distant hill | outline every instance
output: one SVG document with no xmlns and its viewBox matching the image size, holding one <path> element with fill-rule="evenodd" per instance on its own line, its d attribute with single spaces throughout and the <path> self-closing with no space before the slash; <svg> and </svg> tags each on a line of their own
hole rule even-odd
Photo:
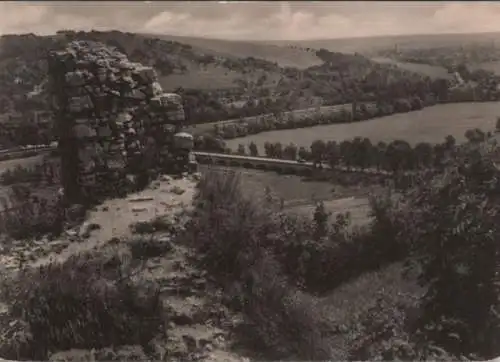
<svg viewBox="0 0 500 362">
<path fill-rule="evenodd" d="M 357 52 L 367 55 L 380 50 L 388 48 L 394 48 L 396 44 L 401 48 L 425 48 L 458 46 L 468 44 L 485 44 L 493 42 L 498 42 L 500 39 L 500 33 L 478 33 L 474 34 L 435 34 L 413 35 L 387 36 L 381 36 L 361 38 L 326 39 L 310 40 L 288 41 L 267 41 L 261 42 L 262 44 L 306 48 L 324 48 L 331 51 L 346 53 L 352 53 Z"/>
<path fill-rule="evenodd" d="M 274 62 L 283 67 L 292 67 L 302 69 L 321 64 L 321 60 L 315 55 L 315 49 L 311 49 L 293 48 L 271 44 L 267 44 L 263 42 L 237 41 L 214 39 L 165 35 L 158 35 L 147 35 L 145 36 L 156 37 L 163 40 L 173 41 L 190 45 L 197 50 L 216 56 L 243 58 L 252 57 Z"/>
<path fill-rule="evenodd" d="M 183 96 L 188 124 L 204 123 L 321 106 L 361 102 L 391 103 L 398 99 L 431 98 L 446 88 L 446 83 L 434 84 L 432 79 L 419 72 L 409 71 L 393 65 L 381 64 L 359 54 L 345 54 L 324 49 L 290 48 L 264 44 L 136 34 L 113 31 L 100 32 L 96 31 L 86 32 L 62 31 L 53 36 L 37 36 L 33 34 L 0 36 L 0 126 L 5 129 L 6 124 L 16 125 L 24 121 L 33 124 L 32 119 L 44 119 L 44 124 L 50 128 L 49 100 L 44 89 L 47 80 L 46 59 L 48 51 L 64 47 L 71 40 L 87 40 L 100 42 L 116 48 L 125 54 L 133 61 L 152 66 L 156 69 L 164 91 L 178 92 Z M 37 126 L 29 132 L 37 133 Z M 288 66 L 293 61 L 297 67 Z"/>
</svg>

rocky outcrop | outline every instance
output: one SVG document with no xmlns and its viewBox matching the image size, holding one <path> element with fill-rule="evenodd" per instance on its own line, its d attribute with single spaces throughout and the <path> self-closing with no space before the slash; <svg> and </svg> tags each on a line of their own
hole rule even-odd
<svg viewBox="0 0 500 362">
<path fill-rule="evenodd" d="M 73 41 L 64 50 L 50 52 L 48 61 L 49 87 L 62 161 L 62 180 L 66 196 L 71 203 L 86 202 L 115 194 L 125 186 L 127 174 L 144 175 L 156 168 L 165 173 L 174 170 L 180 161 L 182 171 L 189 162 L 189 149 L 174 146 L 174 134 L 181 131 L 184 121 L 184 113 L 181 96 L 164 93 L 153 68 L 130 62 L 124 54 L 98 43 L 86 41 Z"/>
</svg>

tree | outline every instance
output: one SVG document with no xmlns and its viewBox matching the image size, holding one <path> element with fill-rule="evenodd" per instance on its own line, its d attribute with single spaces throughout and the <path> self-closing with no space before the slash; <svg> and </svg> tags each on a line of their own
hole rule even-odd
<svg viewBox="0 0 500 362">
<path fill-rule="evenodd" d="M 340 154 L 344 164 L 345 164 L 348 169 L 353 165 L 353 153 L 352 151 L 353 149 L 351 141 L 347 140 L 345 140 L 340 143 L 339 151 L 340 149 Z"/>
<path fill-rule="evenodd" d="M 433 155 L 433 149 L 431 144 L 429 143 L 423 142 L 417 144 L 414 149 L 417 167 L 423 168 L 427 168 L 431 166 L 432 165 Z"/>
<path fill-rule="evenodd" d="M 237 153 L 239 155 L 245 155 L 246 153 L 245 146 L 242 144 L 238 144 Z"/>
<path fill-rule="evenodd" d="M 326 145 L 326 157 L 327 161 L 331 168 L 335 168 L 339 163 L 341 159 L 340 150 L 339 145 L 334 141 L 328 141 Z"/>
<path fill-rule="evenodd" d="M 470 143 L 477 144 L 484 141 L 486 138 L 486 134 L 481 130 L 477 128 L 473 129 L 470 129 L 465 132 L 465 136 L 466 138 Z"/>
<path fill-rule="evenodd" d="M 375 166 L 376 164 L 377 170 L 384 169 L 386 168 L 386 164 L 387 164 L 385 155 L 386 153 L 387 148 L 387 144 L 385 142 L 381 141 L 373 148 L 374 155 L 373 155 Z"/>
<path fill-rule="evenodd" d="M 320 140 L 317 140 L 312 143 L 310 148 L 311 150 L 311 157 L 314 164 L 314 168 L 318 166 L 318 164 L 321 165 L 321 163 L 324 158 L 326 149 L 326 145 L 324 141 Z"/>
<path fill-rule="evenodd" d="M 298 151 L 298 156 L 300 160 L 309 160 L 310 158 L 310 154 L 305 147 L 301 146 Z"/>
<path fill-rule="evenodd" d="M 315 235 L 317 240 L 320 238 L 325 237 L 328 233 L 328 222 L 330 214 L 326 209 L 323 201 L 319 201 L 316 205 L 313 218 L 315 226 Z"/>
<path fill-rule="evenodd" d="M 273 155 L 274 158 L 282 159 L 283 157 L 283 147 L 281 143 L 280 142 L 276 142 L 273 146 L 273 150 L 274 154 Z"/>
<path fill-rule="evenodd" d="M 249 150 L 251 156 L 254 157 L 258 156 L 258 148 L 256 144 L 252 140 L 248 146 Z"/>
<path fill-rule="evenodd" d="M 451 150 L 455 147 L 456 143 L 456 139 L 451 135 L 447 135 L 445 139 L 445 146 L 447 150 Z"/>
<path fill-rule="evenodd" d="M 497 342 L 500 337 L 500 316 L 498 312 L 500 292 L 498 272 L 500 251 L 499 207 L 500 203 L 500 173 L 496 168 L 486 146 L 470 144 L 455 157 L 452 165 L 441 174 L 420 183 L 418 191 L 408 197 L 399 237 L 401 242 L 408 243 L 421 272 L 419 278 L 420 283 L 428 288 L 421 303 L 423 310 L 419 323 L 416 327 L 425 344 L 433 343 L 457 356 L 476 354 L 478 359 L 492 359 L 500 354 L 500 349 Z"/>
<path fill-rule="evenodd" d="M 415 162 L 413 149 L 411 147 L 406 141 L 399 140 L 395 140 L 388 145 L 386 152 L 386 156 L 388 165 L 390 170 L 394 172 L 405 170 L 412 169 Z"/>
<path fill-rule="evenodd" d="M 264 145 L 264 148 L 266 157 L 271 158 L 275 157 L 274 156 L 274 145 L 271 143 L 266 141 Z"/>
<path fill-rule="evenodd" d="M 298 148 L 295 144 L 291 143 L 284 148 L 283 153 L 284 158 L 286 159 L 295 161 L 297 158 Z"/>
<path fill-rule="evenodd" d="M 352 160 L 354 165 L 359 167 L 363 169 L 370 166 L 372 163 L 372 155 L 373 157 L 372 149 L 373 147 L 370 140 L 367 138 L 355 137 L 351 143 L 352 151 Z"/>
</svg>

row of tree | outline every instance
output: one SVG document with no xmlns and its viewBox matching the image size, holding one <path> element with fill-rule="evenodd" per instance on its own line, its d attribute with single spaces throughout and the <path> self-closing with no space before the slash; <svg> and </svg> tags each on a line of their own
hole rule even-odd
<svg viewBox="0 0 500 362">
<path fill-rule="evenodd" d="M 336 124 L 362 121 L 378 117 L 390 115 L 397 113 L 404 113 L 421 109 L 425 106 L 435 104 L 434 102 L 428 103 L 424 103 L 419 97 L 413 97 L 409 99 L 398 99 L 389 102 L 369 103 L 353 103 L 348 106 L 340 106 L 334 109 L 329 114 L 318 109 L 309 113 L 303 112 L 278 112 L 262 115 L 254 118 L 242 119 L 238 122 L 214 126 L 213 132 L 217 135 L 225 139 L 232 139 L 274 130 L 293 129 L 311 127 L 318 125 Z"/>
<path fill-rule="evenodd" d="M 281 142 L 265 142 L 264 147 L 264 153 L 265 157 L 292 160 L 301 160 L 313 162 L 318 165 L 325 163 L 332 167 L 341 166 L 365 169 L 370 168 L 394 172 L 434 168 L 440 168 L 455 150 L 457 142 L 453 136 L 448 135 L 442 143 L 436 144 L 421 142 L 413 146 L 403 140 L 395 140 L 389 143 L 383 142 L 373 143 L 369 138 L 356 137 L 351 140 L 345 140 L 341 142 L 317 140 L 313 142 L 309 148 L 296 146 L 293 142 L 284 146 Z M 486 133 L 477 128 L 466 131 L 465 136 L 470 143 L 479 143 L 487 139 L 492 133 Z M 239 143 L 237 154 L 244 155 L 259 156 L 258 146 L 252 141 L 248 146 Z"/>
</svg>

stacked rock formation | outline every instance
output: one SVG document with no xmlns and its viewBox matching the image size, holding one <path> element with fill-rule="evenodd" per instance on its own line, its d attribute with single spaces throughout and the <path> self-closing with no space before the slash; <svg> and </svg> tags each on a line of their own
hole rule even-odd
<svg viewBox="0 0 500 362">
<path fill-rule="evenodd" d="M 184 115 L 181 96 L 174 94 L 164 94 L 153 68 L 129 61 L 125 55 L 100 43 L 84 41 L 76 41 L 70 43 L 65 50 L 50 52 L 48 61 L 49 83 L 62 163 L 62 181 L 68 201 L 78 203 L 101 199 L 122 190 L 127 179 L 127 174 L 143 174 L 153 169 L 159 168 L 164 172 L 168 172 L 173 156 L 173 135 L 181 130 L 184 122 Z"/>
</svg>

